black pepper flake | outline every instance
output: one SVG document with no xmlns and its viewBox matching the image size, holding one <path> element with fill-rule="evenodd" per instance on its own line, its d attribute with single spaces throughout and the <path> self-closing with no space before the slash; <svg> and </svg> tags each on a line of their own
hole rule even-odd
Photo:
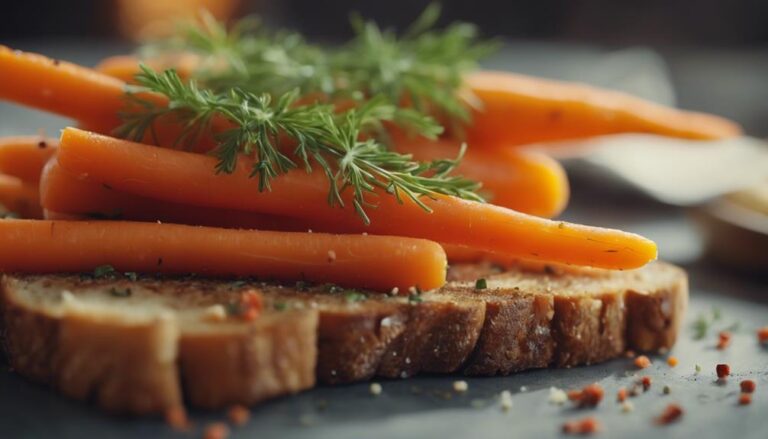
<svg viewBox="0 0 768 439">
<path fill-rule="evenodd" d="M 47 148 L 48 145 L 47 144 L 44 140 L 42 140 L 37 143 L 38 148 L 43 149 Z"/>
</svg>

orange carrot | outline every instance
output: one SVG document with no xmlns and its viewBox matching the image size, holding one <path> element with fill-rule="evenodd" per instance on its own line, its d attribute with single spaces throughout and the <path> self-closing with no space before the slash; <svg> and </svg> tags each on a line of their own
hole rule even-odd
<svg viewBox="0 0 768 439">
<path fill-rule="evenodd" d="M 482 183 L 482 192 L 489 195 L 488 199 L 491 203 L 529 214 L 546 217 L 554 217 L 561 213 L 567 204 L 569 196 L 569 187 L 566 175 L 561 165 L 555 160 L 543 154 L 511 148 L 500 148 L 490 152 L 476 145 L 467 150 L 465 156 L 456 170 L 457 174 Z M 418 161 L 427 161 L 456 157 L 460 149 L 460 144 L 454 140 L 443 139 L 436 141 L 421 138 L 395 137 L 393 149 L 412 154 Z"/>
<path fill-rule="evenodd" d="M 108 264 L 120 271 L 172 274 L 193 273 L 210 276 L 253 276 L 263 279 L 290 281 L 330 282 L 344 286 L 387 291 L 397 287 L 404 291 L 415 285 L 425 290 L 440 287 L 445 281 L 446 258 L 439 244 L 420 239 L 357 235 L 341 235 L 237 230 L 166 224 L 113 221 L 92 221 L 0 220 L 0 271 L 32 273 L 92 271 L 97 266 Z"/>
<path fill-rule="evenodd" d="M 199 58 L 191 54 L 179 54 L 172 56 L 159 57 L 148 59 L 140 60 L 136 57 L 131 55 L 121 55 L 109 57 L 102 60 L 94 69 L 99 72 L 121 80 L 127 83 L 131 84 L 135 83 L 135 76 L 139 71 L 139 66 L 140 62 L 158 71 L 164 70 L 173 67 L 182 78 L 187 78 L 191 76 L 193 71 L 199 63 Z"/>
<path fill-rule="evenodd" d="M 42 218 L 42 210 L 40 205 L 37 185 L 26 183 L 20 179 L 15 177 L 0 174 L 0 207 L 19 215 L 24 218 Z"/>
<path fill-rule="evenodd" d="M 731 137 L 741 133 L 740 127 L 731 121 L 713 115 L 684 111 L 662 106 L 630 95 L 580 84 L 554 81 L 504 72 L 480 71 L 467 76 L 466 84 L 471 93 L 481 101 L 481 109 L 474 112 L 472 124 L 466 129 L 471 145 L 497 147 L 582 138 L 613 133 L 649 133 L 681 138 L 707 140 Z M 104 73 L 126 80 L 138 72 L 138 61 L 135 57 L 124 56 L 106 59 L 100 67 Z M 158 59 L 145 61 L 158 68 L 176 67 L 182 75 L 190 76 L 199 60 L 190 54 L 173 59 Z"/>
<path fill-rule="evenodd" d="M 10 137 L 0 138 L 0 174 L 4 174 L 16 177 L 27 183 L 38 184 L 43 167 L 50 157 L 53 155 L 58 144 L 58 140 L 46 138 L 39 136 L 18 136 L 16 137 Z"/>
<path fill-rule="evenodd" d="M 40 203 L 46 212 L 45 219 L 116 219 L 136 221 L 157 221 L 182 224 L 217 227 L 289 231 L 307 231 L 308 227 L 302 221 L 292 218 L 279 217 L 244 211 L 203 207 L 164 202 L 116 191 L 109 186 L 93 183 L 63 170 L 56 160 L 52 160 L 46 166 L 42 174 L 40 186 Z"/>
<path fill-rule="evenodd" d="M 649 133 L 681 138 L 706 140 L 731 137 L 741 134 L 741 128 L 733 122 L 716 116 L 673 109 L 618 92 L 601 89 L 580 84 L 554 81 L 502 72 L 481 71 L 470 75 L 466 78 L 467 86 L 482 104 L 482 108 L 474 112 L 472 123 L 467 129 L 467 135 L 471 145 L 503 146 L 582 138 L 598 135 L 617 133 Z"/>
<path fill-rule="evenodd" d="M 165 201 L 200 206 L 253 211 L 273 215 L 316 220 L 320 222 L 336 224 L 349 232 L 368 232 L 377 234 L 419 237 L 528 259 L 617 269 L 640 267 L 656 257 L 656 245 L 651 241 L 630 233 L 553 221 L 527 215 L 496 206 L 443 196 L 422 200 L 433 210 L 429 214 L 409 199 L 398 205 L 395 197 L 381 193 L 367 200 L 378 205 L 367 210 L 372 224 L 366 227 L 353 209 L 332 207 L 327 204 L 327 183 L 321 171 L 310 174 L 296 169 L 273 180 L 271 192 L 259 192 L 257 183 L 249 176 L 253 163 L 249 158 L 241 157 L 233 174 L 217 175 L 214 171 L 216 159 L 208 156 L 142 145 L 67 127 L 61 137 L 58 159 L 63 169 L 100 184 L 106 184 L 120 191 Z"/>
</svg>

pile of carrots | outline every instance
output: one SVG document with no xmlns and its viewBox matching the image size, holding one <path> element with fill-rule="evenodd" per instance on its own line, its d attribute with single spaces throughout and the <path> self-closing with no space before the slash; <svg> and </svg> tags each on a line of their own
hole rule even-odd
<svg viewBox="0 0 768 439">
<path fill-rule="evenodd" d="M 638 268 L 656 257 L 656 244 L 638 235 L 552 220 L 568 204 L 569 188 L 563 169 L 551 157 L 519 148 L 524 144 L 626 132 L 642 132 L 692 139 L 718 139 L 740 134 L 740 127 L 724 119 L 662 107 L 620 93 L 503 73 L 479 72 L 466 77 L 466 85 L 482 102 L 466 132 L 470 147 L 457 173 L 481 182 L 492 202 L 480 203 L 443 195 L 423 200 L 433 211 L 428 213 L 411 201 L 397 202 L 394 197 L 382 193 L 368 213 L 372 223 L 366 226 L 352 209 L 328 205 L 325 175 L 296 170 L 274 179 L 271 191 L 260 192 L 250 173 L 252 160 L 243 156 L 232 174 L 215 174 L 216 160 L 208 155 L 130 142 L 109 136 L 120 123 L 118 113 L 124 108 L 126 83 L 138 69 L 133 57 L 118 57 L 105 61 L 95 70 L 0 46 L 0 99 L 69 117 L 80 127 L 63 129 L 60 139 L 21 137 L 0 139 L 0 205 L 26 219 L 0 220 L 0 272 L 83 272 L 108 263 L 118 270 L 151 273 L 195 273 L 214 276 L 253 276 L 268 280 L 324 282 L 383 291 L 439 288 L 445 281 L 446 262 L 488 258 L 502 260 L 519 259 L 617 269 Z M 435 141 L 393 135 L 395 148 L 420 160 L 455 157 L 461 142 L 448 136 Z M 170 146 L 175 133 L 170 128 L 165 135 Z M 147 95 L 156 103 L 163 104 L 163 97 Z"/>
</svg>

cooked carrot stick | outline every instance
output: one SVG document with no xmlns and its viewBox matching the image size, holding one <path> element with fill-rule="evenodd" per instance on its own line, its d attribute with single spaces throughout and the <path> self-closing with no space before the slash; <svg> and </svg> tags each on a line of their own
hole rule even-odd
<svg viewBox="0 0 768 439">
<path fill-rule="evenodd" d="M 499 148 L 491 152 L 475 145 L 467 150 L 455 173 L 482 183 L 482 192 L 488 195 L 489 202 L 521 212 L 544 217 L 555 217 L 566 207 L 569 197 L 569 187 L 566 175 L 561 165 L 555 160 L 543 154 L 511 148 Z M 394 149 L 411 154 L 419 161 L 427 161 L 456 157 L 460 149 L 460 143 L 449 139 L 433 140 L 395 135 Z"/>
<path fill-rule="evenodd" d="M 68 127 L 62 134 L 58 157 L 60 165 L 69 172 L 85 176 L 90 181 L 108 185 L 120 191 L 165 201 L 201 206 L 245 210 L 275 215 L 310 219 L 338 225 L 347 231 L 426 238 L 529 259 L 618 269 L 642 266 L 657 256 L 655 243 L 640 236 L 624 232 L 552 221 L 519 213 L 505 208 L 443 196 L 422 200 L 433 210 L 429 214 L 409 199 L 398 205 L 395 197 L 381 193 L 367 200 L 378 205 L 367 210 L 372 224 L 366 227 L 352 208 L 331 207 L 327 203 L 327 183 L 322 172 L 307 173 L 302 170 L 291 171 L 274 179 L 271 192 L 259 192 L 257 183 L 249 176 L 253 162 L 244 156 L 239 159 L 237 168 L 232 174 L 218 175 L 214 172 L 216 159 L 208 156 L 142 145 Z"/>
<path fill-rule="evenodd" d="M 0 220 L 0 271 L 34 273 L 91 271 L 98 266 L 108 264 L 120 271 L 173 274 L 190 273 L 212 276 L 253 276 L 265 279 L 287 281 L 329 282 L 345 286 L 387 291 L 397 287 L 405 291 L 414 285 L 426 290 L 440 287 L 445 281 L 446 255 L 438 244 L 421 239 L 357 235 L 341 235 L 238 230 L 166 224 L 113 221 L 90 221 Z"/>
<path fill-rule="evenodd" d="M 0 138 L 0 174 L 4 174 L 16 177 L 27 183 L 38 184 L 42 170 L 45 164 L 54 153 L 58 144 L 58 140 L 37 136 L 18 136 Z"/>
<path fill-rule="evenodd" d="M 467 76 L 466 85 L 482 104 L 481 109 L 474 113 L 472 123 L 466 130 L 472 144 L 478 143 L 482 146 L 518 145 L 550 141 L 574 139 L 614 133 L 649 133 L 682 138 L 708 140 L 735 136 L 741 133 L 740 127 L 731 121 L 713 115 L 684 111 L 662 106 L 630 95 L 580 84 L 554 81 L 504 72 L 480 71 Z M 130 56 L 107 58 L 100 66 L 102 72 L 125 80 L 132 78 L 138 71 L 139 60 Z M 143 61 L 160 68 L 174 67 L 187 77 L 193 72 L 198 59 L 188 54 L 176 60 L 160 59 Z"/>
<path fill-rule="evenodd" d="M 131 55 L 121 55 L 109 57 L 102 60 L 94 69 L 99 72 L 121 80 L 127 83 L 131 84 L 135 83 L 135 76 L 139 71 L 139 64 L 142 62 L 155 70 L 164 70 L 173 67 L 182 78 L 189 78 L 199 62 L 199 57 L 189 54 L 180 54 L 172 56 L 159 57 L 148 59 L 140 60 L 136 57 Z"/>
<path fill-rule="evenodd" d="M 120 192 L 107 185 L 101 185 L 87 181 L 62 169 L 56 160 L 52 160 L 46 166 L 42 174 L 40 185 L 40 203 L 45 210 L 51 213 L 44 216 L 48 219 L 116 219 L 136 221 L 157 221 L 182 224 L 231 228 L 289 231 L 307 231 L 309 227 L 298 219 L 273 216 L 245 211 L 204 207 L 165 202 Z"/>
<path fill-rule="evenodd" d="M 39 202 L 39 193 L 37 185 L 26 183 L 19 178 L 0 174 L 0 206 L 11 212 L 19 215 L 24 218 L 42 218 L 42 209 Z"/>
<path fill-rule="evenodd" d="M 474 112 L 471 126 L 467 126 L 467 135 L 471 145 L 503 146 L 582 138 L 598 135 L 617 133 L 648 133 L 680 138 L 710 140 L 735 136 L 741 133 L 740 127 L 733 122 L 716 116 L 679 110 L 663 106 L 625 94 L 574 83 L 560 82 L 502 72 L 481 71 L 470 75 L 465 79 L 468 87 L 482 104 L 482 108 Z"/>
</svg>

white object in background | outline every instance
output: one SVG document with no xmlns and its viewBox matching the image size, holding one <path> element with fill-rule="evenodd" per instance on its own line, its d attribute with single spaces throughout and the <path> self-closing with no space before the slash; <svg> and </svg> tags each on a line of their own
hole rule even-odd
<svg viewBox="0 0 768 439">
<path fill-rule="evenodd" d="M 697 205 L 721 195 L 758 184 L 768 178 L 768 143 L 754 138 L 744 137 L 712 142 L 690 141 L 647 135 L 613 135 L 577 142 L 589 151 L 580 158 L 591 164 L 597 165 L 656 199 L 669 204 L 684 206 Z"/>
</svg>

